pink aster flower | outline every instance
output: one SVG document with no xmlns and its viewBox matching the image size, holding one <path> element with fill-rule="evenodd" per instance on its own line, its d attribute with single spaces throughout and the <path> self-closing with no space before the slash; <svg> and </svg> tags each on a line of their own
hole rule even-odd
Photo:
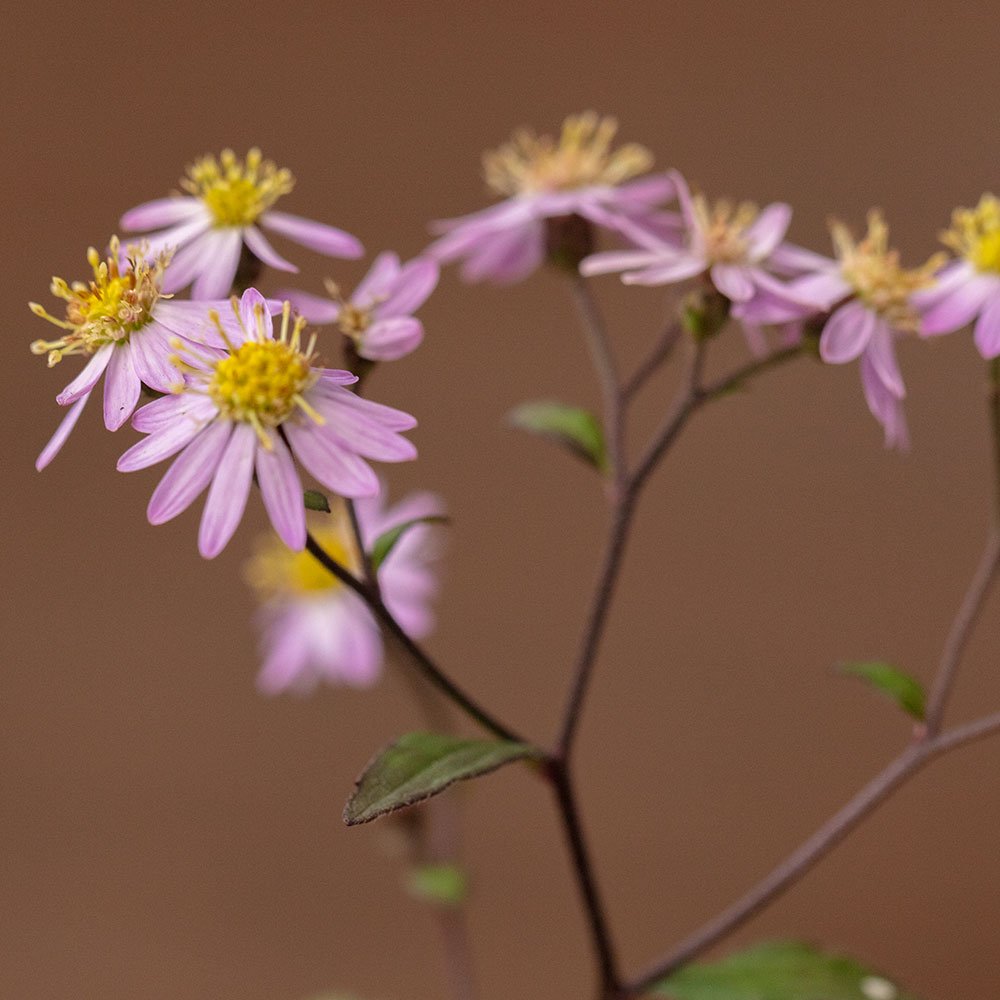
<svg viewBox="0 0 1000 1000">
<path fill-rule="evenodd" d="M 951 262 L 939 273 L 933 286 L 916 294 L 914 301 L 921 314 L 921 334 L 935 335 L 953 332 L 975 321 L 974 341 L 983 358 L 990 359 L 1000 356 L 1000 199 L 984 193 L 975 209 L 957 209 L 953 214 L 953 227 L 942 235 L 943 242 L 960 255 L 960 259 Z"/>
<path fill-rule="evenodd" d="M 208 559 L 223 550 L 242 518 L 255 473 L 271 524 L 289 548 L 302 549 L 306 539 L 303 491 L 294 458 L 327 489 L 346 497 L 374 496 L 379 490 L 378 479 L 364 458 L 393 462 L 415 458 L 415 447 L 399 434 L 417 424 L 409 414 L 360 398 L 344 387 L 357 380 L 350 372 L 313 367 L 315 335 L 303 350 L 301 333 L 306 321 L 300 317 L 292 324 L 290 304 L 285 305 L 279 334 L 276 338 L 266 302 L 256 289 L 249 289 L 237 305 L 242 336 L 234 340 L 219 325 L 219 334 L 229 341 L 228 351 L 173 342 L 181 356 L 174 361 L 184 371 L 185 385 L 177 394 L 154 401 L 136 412 L 132 426 L 149 436 L 124 453 L 117 464 L 120 471 L 135 471 L 179 454 L 154 491 L 147 510 L 150 523 L 162 524 L 181 513 L 208 487 L 199 533 L 199 551 Z"/>
<path fill-rule="evenodd" d="M 419 257 L 402 266 L 396 253 L 384 252 L 376 258 L 371 268 L 349 299 L 343 297 L 338 286 L 331 281 L 326 283 L 329 299 L 297 290 L 282 293 L 311 324 L 322 325 L 336 323 L 344 336 L 350 339 L 358 356 L 374 361 L 395 360 L 413 352 L 423 339 L 423 324 L 411 315 L 425 302 L 438 283 L 439 270 L 435 261 Z"/>
<path fill-rule="evenodd" d="M 684 179 L 677 171 L 671 171 L 670 176 L 681 210 L 683 232 L 681 240 L 665 239 L 637 230 L 628 231 L 638 249 L 600 253 L 586 258 L 579 267 L 584 276 L 623 271 L 622 280 L 628 284 L 661 285 L 684 281 L 707 273 L 716 289 L 733 303 L 746 303 L 762 290 L 780 292 L 780 285 L 770 272 L 774 265 L 772 258 L 781 246 L 791 220 L 792 208 L 784 203 L 772 203 L 759 212 L 747 202 L 737 206 L 727 202 L 717 202 L 713 207 L 700 195 L 692 196 Z"/>
<path fill-rule="evenodd" d="M 248 566 L 248 578 L 264 601 L 258 615 L 263 661 L 257 684 L 267 695 L 286 691 L 309 692 L 321 681 L 367 688 L 377 680 L 384 654 L 378 625 L 362 599 L 338 581 L 309 552 L 292 552 L 272 537 L 261 547 Z M 431 603 L 438 589 L 435 566 L 440 556 L 440 531 L 430 524 L 417 524 L 404 533 L 378 570 L 379 584 L 387 607 L 408 634 L 417 640 L 428 634 L 434 625 Z M 415 494 L 385 510 L 383 493 L 357 502 L 355 506 L 364 544 L 368 549 L 383 532 L 409 521 L 443 513 L 442 501 L 430 494 Z M 345 509 L 338 503 L 331 515 L 315 522 L 311 532 L 323 549 L 353 573 L 360 572 L 360 562 Z"/>
<path fill-rule="evenodd" d="M 176 302 L 163 295 L 164 276 L 169 270 L 169 251 L 151 257 L 145 247 L 131 247 L 123 254 L 117 237 L 111 238 L 109 257 L 104 261 L 93 247 L 87 253 L 94 277 L 88 282 L 68 283 L 59 277 L 52 280 L 51 293 L 67 302 L 65 320 L 52 316 L 38 303 L 29 304 L 33 312 L 63 330 L 63 335 L 55 341 L 36 340 L 31 346 L 35 354 L 47 354 L 50 368 L 67 355 L 84 355 L 90 360 L 57 397 L 58 404 L 71 408 L 36 461 L 39 471 L 49 464 L 67 440 L 99 379 L 106 373 L 104 392 L 104 418 L 107 429 L 115 431 L 133 414 L 143 385 L 166 394 L 178 381 L 178 372 L 170 363 L 171 339 L 178 336 L 195 341 L 216 336 L 209 314 L 212 309 L 229 309 L 226 302 Z"/>
<path fill-rule="evenodd" d="M 490 188 L 506 200 L 468 216 L 433 223 L 433 231 L 443 234 L 427 251 L 440 262 L 463 261 L 462 276 L 467 281 L 490 280 L 499 283 L 513 283 L 526 277 L 542 264 L 548 254 L 552 222 L 576 215 L 608 229 L 621 230 L 623 222 L 640 231 L 668 226 L 671 220 L 656 208 L 673 195 L 673 184 L 665 174 L 630 180 L 650 169 L 653 157 L 644 147 L 631 143 L 612 152 L 611 145 L 618 126 L 614 119 L 590 112 L 566 118 L 559 141 L 520 130 L 511 142 L 484 157 L 485 177 Z"/>
<path fill-rule="evenodd" d="M 158 199 L 133 208 L 122 216 L 121 225 L 127 231 L 160 230 L 146 238 L 152 254 L 169 247 L 178 251 L 164 285 L 166 292 L 179 291 L 193 282 L 192 298 L 211 299 L 227 296 L 235 278 L 244 246 L 257 260 L 282 271 L 297 272 L 297 267 L 278 254 L 262 232 L 260 226 L 325 255 L 352 259 L 362 256 L 363 247 L 355 237 L 328 225 L 274 210 L 271 206 L 294 187 L 294 179 L 289 171 L 263 159 L 259 149 L 251 149 L 243 162 L 227 149 L 218 158 L 207 156 L 191 165 L 180 185 L 190 194 Z"/>
</svg>

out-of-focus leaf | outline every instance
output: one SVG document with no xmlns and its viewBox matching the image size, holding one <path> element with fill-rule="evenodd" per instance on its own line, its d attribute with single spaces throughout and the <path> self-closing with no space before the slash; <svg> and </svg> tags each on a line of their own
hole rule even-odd
<svg viewBox="0 0 1000 1000">
<path fill-rule="evenodd" d="M 449 524 L 448 518 L 441 515 L 429 515 L 405 521 L 389 529 L 378 537 L 373 544 L 369 555 L 373 568 L 377 571 L 404 534 L 414 527 L 421 524 Z"/>
<path fill-rule="evenodd" d="M 508 413 L 508 421 L 513 426 L 552 440 L 578 457 L 602 471 L 606 469 L 606 450 L 602 429 L 596 417 L 588 410 L 556 402 L 540 401 L 524 403 Z"/>
<path fill-rule="evenodd" d="M 304 506 L 309 510 L 330 513 L 331 510 L 328 498 L 322 493 L 318 491 L 309 489 L 304 491 Z"/>
<path fill-rule="evenodd" d="M 468 878 L 464 870 L 456 864 L 442 863 L 418 865 L 408 873 L 407 887 L 411 895 L 422 901 L 438 905 L 451 907 L 460 906 L 468 896 Z"/>
<path fill-rule="evenodd" d="M 348 826 L 363 823 L 436 795 L 453 783 L 488 773 L 512 761 L 540 757 L 538 749 L 527 744 L 508 741 L 463 739 L 435 733 L 419 732 L 405 735 L 380 752 L 365 768 L 344 810 L 344 819 Z"/>
<path fill-rule="evenodd" d="M 911 716 L 918 720 L 923 721 L 925 717 L 925 694 L 923 686 L 914 678 L 890 664 L 879 661 L 842 663 L 838 666 L 841 672 L 861 679 L 892 699 Z"/>
<path fill-rule="evenodd" d="M 715 962 L 687 966 L 656 986 L 655 992 L 672 1000 L 916 1000 L 913 996 L 885 977 L 866 968 L 851 958 L 824 953 L 807 944 L 795 942 L 777 942 L 758 945 Z"/>
</svg>

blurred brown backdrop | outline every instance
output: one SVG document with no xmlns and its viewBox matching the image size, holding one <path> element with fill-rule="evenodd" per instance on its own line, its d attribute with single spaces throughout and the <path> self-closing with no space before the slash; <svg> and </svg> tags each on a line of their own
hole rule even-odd
<svg viewBox="0 0 1000 1000">
<path fill-rule="evenodd" d="M 711 192 L 795 203 L 794 239 L 825 249 L 828 213 L 860 222 L 869 205 L 883 206 L 910 261 L 928 255 L 951 209 L 1000 184 L 998 23 L 994 4 L 560 3 L 457 4 L 131 5 L 107 9 L 42 1 L 5 14 L 3 210 L 8 350 L 4 420 L 4 655 L 0 679 L 0 997 L 7 999 L 296 1000 L 333 987 L 376 999 L 443 996 L 435 927 L 399 890 L 399 868 L 384 860 L 376 827 L 346 831 L 338 816 L 352 777 L 378 744 L 418 722 L 403 685 L 391 679 L 376 692 L 267 700 L 256 694 L 250 599 L 238 576 L 254 523 L 212 564 L 196 555 L 196 512 L 155 530 L 143 508 L 159 472 L 120 477 L 112 469 L 131 432 L 110 436 L 88 412 L 62 456 L 41 476 L 31 464 L 59 417 L 52 399 L 75 365 L 50 373 L 26 346 L 44 332 L 23 303 L 45 298 L 49 274 L 80 275 L 86 244 L 104 242 L 123 208 L 168 191 L 193 155 L 257 143 L 299 178 L 286 207 L 359 233 L 369 250 L 420 251 L 427 221 L 485 204 L 477 157 L 523 122 L 551 130 L 568 112 L 591 107 L 620 116 L 624 139 L 641 141 Z M 802 363 L 701 415 L 649 491 L 585 720 L 580 753 L 585 812 L 620 949 L 631 967 L 647 961 L 750 884 L 882 765 L 906 739 L 906 725 L 875 697 L 830 672 L 839 657 L 886 656 L 927 677 L 979 552 L 990 486 L 980 367 L 967 335 L 903 351 L 915 448 L 908 458 L 884 453 L 853 370 Z M 540 739 L 553 732 L 604 526 L 593 479 L 543 446 L 503 428 L 503 412 L 528 397 L 597 401 L 564 289 L 547 273 L 509 291 L 465 286 L 450 272 L 423 314 L 430 336 L 418 355 L 377 374 L 378 397 L 419 415 L 420 462 L 390 471 L 394 492 L 428 486 L 446 495 L 455 522 L 435 652 L 473 691 Z M 799 934 L 851 951 L 896 974 L 930 999 L 1000 996 L 999 742 L 939 762 L 737 940 Z M 546 790 L 515 768 L 465 790 L 466 836 L 476 890 L 470 911 L 483 997 L 587 997 L 591 958 Z M 1000 704 L 995 600 L 972 647 L 953 710 L 957 719 Z M 658 326 L 661 294 L 600 283 L 624 357 L 638 358 Z M 299 251 L 305 288 L 330 271 L 350 284 L 361 272 Z M 635 437 L 664 404 L 666 387 L 653 388 Z M 745 356 L 737 335 L 715 350 L 718 366 Z"/>
</svg>

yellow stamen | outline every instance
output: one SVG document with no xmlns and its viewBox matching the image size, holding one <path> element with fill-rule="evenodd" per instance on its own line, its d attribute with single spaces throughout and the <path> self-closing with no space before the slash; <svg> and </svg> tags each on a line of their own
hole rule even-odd
<svg viewBox="0 0 1000 1000">
<path fill-rule="evenodd" d="M 960 208 L 953 211 L 951 228 L 940 235 L 943 243 L 957 253 L 967 258 L 979 271 L 1000 274 L 1000 199 L 991 194 L 984 194 L 975 208 Z"/>
<path fill-rule="evenodd" d="M 571 190 L 592 185 L 618 185 L 651 169 L 653 155 L 642 145 L 628 144 L 612 152 L 611 145 L 618 128 L 617 121 L 611 117 L 600 117 L 593 111 L 566 118 L 558 142 L 550 136 L 538 137 L 527 128 L 517 131 L 510 142 L 484 155 L 483 160 L 486 181 L 491 189 L 504 196 L 551 191 Z"/>
<path fill-rule="evenodd" d="M 271 160 L 263 160 L 260 149 L 252 148 L 244 160 L 240 160 L 231 149 L 224 150 L 218 158 L 208 154 L 188 167 L 186 177 L 179 182 L 184 189 L 202 200 L 211 213 L 217 227 L 251 225 L 282 196 L 290 192 L 294 185 L 294 178 L 288 169 L 279 169 Z"/>
<path fill-rule="evenodd" d="M 326 279 L 324 285 L 330 298 L 340 306 L 336 321 L 339 329 L 343 335 L 351 339 L 359 346 L 364 334 L 370 326 L 373 320 L 374 307 L 379 303 L 375 301 L 368 306 L 364 307 L 357 305 L 344 297 L 338 285 L 330 279 Z"/>
<path fill-rule="evenodd" d="M 93 273 L 91 281 L 67 283 L 63 278 L 53 277 L 50 286 L 52 294 L 66 302 L 66 319 L 61 319 L 50 314 L 38 303 L 28 303 L 32 312 L 67 333 L 55 341 L 37 340 L 30 345 L 34 354 L 47 354 L 49 366 L 55 365 L 64 355 L 91 354 L 106 344 L 125 342 L 151 320 L 153 307 L 163 295 L 161 291 L 162 278 L 171 256 L 171 251 L 162 252 L 152 260 L 146 260 L 142 245 L 127 248 L 123 261 L 119 238 L 111 237 L 108 258 L 104 261 L 94 247 L 88 249 L 87 258 Z"/>
<path fill-rule="evenodd" d="M 693 195 L 692 206 L 697 225 L 705 244 L 705 252 L 708 259 L 715 263 L 740 263 L 746 260 L 748 248 L 746 230 L 756 219 L 759 213 L 756 205 L 747 201 L 736 205 L 726 200 L 719 200 L 712 205 L 701 195 Z"/>
<path fill-rule="evenodd" d="M 934 273 L 944 264 L 944 254 L 935 254 L 919 268 L 906 269 L 901 266 L 898 251 L 888 246 L 888 227 L 879 211 L 873 210 L 868 217 L 868 230 L 864 239 L 856 241 L 847 227 L 839 222 L 831 222 L 831 233 L 844 278 L 851 284 L 859 300 L 883 317 L 897 330 L 914 333 L 919 327 L 919 316 L 909 301 L 913 293 L 932 284 Z"/>
</svg>

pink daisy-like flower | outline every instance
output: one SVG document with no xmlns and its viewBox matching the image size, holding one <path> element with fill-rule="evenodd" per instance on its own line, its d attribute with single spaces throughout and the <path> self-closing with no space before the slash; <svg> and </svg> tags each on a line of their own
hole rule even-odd
<svg viewBox="0 0 1000 1000">
<path fill-rule="evenodd" d="M 196 299 L 215 299 L 228 294 L 236 275 L 244 245 L 260 261 L 279 270 L 296 272 L 298 268 L 277 253 L 261 230 L 261 226 L 327 256 L 355 259 L 363 254 L 363 246 L 354 236 L 331 226 L 272 209 L 273 203 L 293 189 L 294 179 L 287 169 L 278 169 L 272 161 L 262 159 L 260 149 L 251 149 L 243 162 L 228 148 L 217 159 L 208 155 L 191 165 L 180 185 L 190 194 L 157 199 L 133 208 L 122 216 L 121 225 L 127 231 L 159 230 L 146 238 L 152 253 L 171 247 L 177 252 L 164 286 L 168 293 L 181 290 L 193 282 L 192 297 Z"/>
<path fill-rule="evenodd" d="M 955 209 L 951 229 L 942 234 L 942 241 L 962 258 L 949 263 L 939 274 L 933 286 L 916 294 L 914 301 L 921 314 L 921 333 L 926 336 L 950 333 L 975 321 L 974 341 L 983 358 L 990 359 L 1000 356 L 1000 198 L 984 193 L 975 209 Z"/>
<path fill-rule="evenodd" d="M 242 518 L 255 473 L 265 508 L 278 535 L 292 549 L 304 548 L 306 537 L 303 491 L 294 458 L 326 488 L 346 497 L 374 496 L 379 490 L 378 479 L 364 458 L 392 462 L 414 459 L 416 448 L 399 433 L 415 426 L 416 420 L 404 412 L 360 398 L 344 387 L 358 380 L 350 372 L 313 367 L 315 335 L 303 350 L 301 334 L 306 322 L 301 316 L 292 324 L 290 303 L 285 305 L 277 338 L 265 300 L 256 289 L 249 289 L 237 305 L 242 337 L 233 340 L 219 325 L 219 334 L 230 343 L 227 351 L 174 342 L 186 384 L 177 394 L 154 401 L 136 412 L 132 426 L 149 436 L 124 453 L 117 464 L 120 472 L 146 468 L 180 452 L 154 492 L 147 511 L 151 524 L 162 524 L 181 513 L 209 486 L 199 532 L 199 551 L 210 559 L 225 547 Z"/>
<path fill-rule="evenodd" d="M 616 120 L 589 112 L 566 119 L 558 142 L 547 136 L 538 138 L 528 130 L 517 132 L 511 142 L 483 157 L 488 187 L 506 199 L 484 210 L 462 217 L 433 223 L 432 230 L 442 235 L 427 252 L 442 263 L 463 260 L 462 277 L 469 282 L 488 280 L 499 283 L 512 283 L 527 277 L 543 263 L 549 250 L 550 221 L 578 216 L 604 227 L 620 231 L 623 222 L 638 231 L 659 230 L 671 222 L 657 207 L 673 196 L 673 184 L 665 174 L 630 180 L 651 168 L 652 156 L 642 145 L 630 144 L 613 151 L 610 147 L 617 129 Z"/>
<path fill-rule="evenodd" d="M 258 615 L 263 661 L 257 684 L 267 695 L 286 691 L 309 692 L 321 681 L 367 688 L 377 680 L 384 654 L 379 626 L 361 598 L 337 580 L 309 552 L 292 552 L 272 536 L 249 563 L 247 577 L 264 601 Z M 388 609 L 411 637 L 419 639 L 431 632 L 434 622 L 430 605 L 438 589 L 435 566 L 440 556 L 440 531 L 430 524 L 417 524 L 404 533 L 379 568 L 379 586 Z M 356 502 L 355 507 L 364 545 L 369 548 L 384 531 L 415 519 L 442 514 L 442 502 L 432 494 L 414 494 L 386 510 L 382 493 Z M 330 516 L 314 522 L 311 532 L 323 549 L 351 572 L 360 572 L 360 560 L 344 506 L 338 503 Z"/>
<path fill-rule="evenodd" d="M 39 303 L 30 303 L 31 311 L 65 331 L 56 341 L 37 340 L 30 347 L 35 354 L 47 354 L 50 368 L 67 355 L 89 356 L 87 364 L 57 397 L 58 404 L 71 408 L 36 461 L 39 471 L 49 464 L 67 440 L 98 381 L 105 372 L 104 417 L 106 428 L 115 431 L 133 414 L 143 384 L 158 392 L 169 392 L 178 381 L 178 371 L 169 363 L 171 338 L 179 336 L 195 341 L 216 337 L 215 329 L 209 317 L 211 309 L 229 308 L 226 302 L 175 302 L 163 294 L 164 277 L 169 272 L 170 254 L 166 250 L 152 257 L 145 247 L 131 247 L 123 254 L 117 237 L 112 237 L 108 259 L 102 260 L 97 250 L 90 247 L 87 257 L 94 274 L 90 281 L 69 283 L 59 277 L 52 280 L 51 293 L 66 302 L 66 319 L 54 318 Z"/>
<path fill-rule="evenodd" d="M 665 240 L 639 230 L 630 230 L 629 234 L 638 249 L 601 253 L 590 256 L 581 263 L 580 269 L 584 276 L 623 271 L 622 280 L 628 284 L 659 285 L 676 283 L 707 273 L 716 289 L 733 303 L 746 303 L 763 289 L 778 294 L 781 286 L 768 269 L 775 266 L 772 258 L 781 246 L 791 220 L 792 208 L 784 203 L 772 203 L 759 212 L 747 202 L 736 207 L 730 202 L 719 202 L 712 206 L 700 195 L 692 196 L 685 180 L 678 172 L 672 171 L 669 176 L 678 199 L 684 228 L 681 241 Z"/>
<path fill-rule="evenodd" d="M 424 303 L 436 286 L 439 274 L 438 266 L 433 260 L 418 257 L 402 266 L 396 253 L 384 252 L 374 259 L 371 269 L 348 300 L 343 297 L 338 286 L 331 281 L 326 283 L 329 298 L 292 290 L 282 293 L 311 324 L 322 325 L 336 323 L 342 333 L 352 341 L 355 351 L 360 357 L 374 361 L 396 360 L 412 352 L 423 340 L 423 324 L 411 315 Z"/>
</svg>

